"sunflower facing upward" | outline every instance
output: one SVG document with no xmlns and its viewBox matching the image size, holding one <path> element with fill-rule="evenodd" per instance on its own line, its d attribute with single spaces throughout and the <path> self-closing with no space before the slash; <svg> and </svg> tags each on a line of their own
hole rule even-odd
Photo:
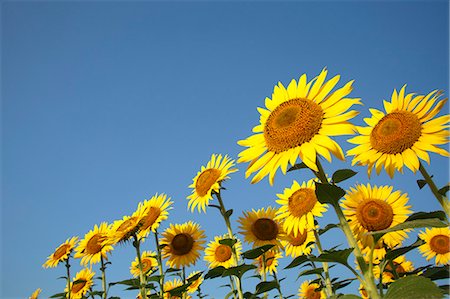
<svg viewBox="0 0 450 299">
<path fill-rule="evenodd" d="M 172 205 L 173 203 L 169 197 L 168 199 L 166 194 L 156 194 L 149 200 L 139 203 L 137 211 L 138 211 L 138 214 L 144 214 L 143 219 L 139 231 L 138 236 L 141 238 L 147 237 L 151 230 L 153 233 L 159 226 L 162 221 L 168 218 L 168 210 L 172 209 Z"/>
<path fill-rule="evenodd" d="M 238 170 L 236 168 L 232 168 L 234 165 L 234 160 L 232 160 L 227 156 L 213 154 L 210 160 L 205 167 L 201 165 L 201 169 L 197 174 L 189 188 L 193 188 L 192 194 L 186 198 L 189 199 L 188 206 L 192 212 L 197 207 L 198 211 L 206 212 L 206 208 L 212 198 L 212 192 L 218 192 L 221 186 L 221 182 L 229 178 L 228 175 Z"/>
<path fill-rule="evenodd" d="M 374 166 L 378 175 L 383 167 L 391 178 L 396 170 L 402 172 L 405 165 L 415 173 L 420 167 L 419 158 L 430 164 L 429 151 L 448 157 L 450 155 L 448 151 L 437 146 L 448 144 L 449 133 L 448 129 L 450 120 L 449 114 L 433 119 L 441 110 L 447 99 L 441 100 L 434 105 L 442 94 L 434 90 L 425 96 L 412 93 L 405 95 L 406 84 L 398 93 L 394 89 L 390 102 L 384 101 L 385 113 L 376 109 L 370 109 L 372 116 L 363 120 L 370 126 L 357 128 L 360 136 L 349 139 L 349 143 L 358 144 L 346 154 L 354 156 L 352 164 L 368 165 L 368 171 L 369 177 Z"/>
<path fill-rule="evenodd" d="M 71 286 L 70 290 L 71 294 L 70 298 L 75 299 L 80 299 L 84 297 L 88 290 L 92 287 L 93 283 L 93 278 L 96 272 L 92 272 L 90 269 L 86 268 L 76 274 L 70 286 Z M 65 289 L 65 290 L 66 294 L 68 291 L 67 285 Z"/>
<path fill-rule="evenodd" d="M 59 263 L 67 260 L 76 245 L 78 241 L 78 237 L 73 237 L 68 239 L 56 249 L 54 253 L 49 256 L 47 260 L 43 265 L 44 268 L 51 268 L 56 267 Z"/>
<path fill-rule="evenodd" d="M 283 221 L 283 227 L 287 234 L 293 233 L 295 237 L 299 231 L 310 228 L 314 228 L 314 217 L 321 217 L 323 212 L 327 210 L 327 204 L 321 204 L 316 197 L 314 179 L 300 185 L 297 181 L 294 180 L 291 188 L 286 188 L 283 194 L 278 194 L 279 200 L 275 201 L 281 205 L 277 212 L 276 220 Z"/>
<path fill-rule="evenodd" d="M 435 265 L 448 265 L 450 260 L 450 230 L 449 226 L 444 228 L 426 228 L 424 232 L 420 232 L 419 235 L 420 238 L 425 241 L 425 244 L 419 246 L 419 251 L 423 254 L 427 261 L 435 257 Z"/>
<path fill-rule="evenodd" d="M 158 267 L 158 263 L 156 258 L 154 258 L 158 255 L 154 252 L 152 251 L 143 251 L 141 255 L 142 273 L 146 274 L 150 271 Z M 130 269 L 130 273 L 135 277 L 139 277 L 140 275 L 139 259 L 136 257 L 134 261 L 132 263 Z"/>
<path fill-rule="evenodd" d="M 80 242 L 76 249 L 75 258 L 81 258 L 81 265 L 86 266 L 88 263 L 93 264 L 99 263 L 102 257 L 107 260 L 107 253 L 113 250 L 113 247 L 108 242 L 109 225 L 105 222 L 101 222 L 100 226 L 95 225 L 93 230 L 89 231 L 85 236 Z"/>
<path fill-rule="evenodd" d="M 171 224 L 162 234 L 163 237 L 161 241 L 161 245 L 165 245 L 162 249 L 163 257 L 167 259 L 167 264 L 173 268 L 179 268 L 186 266 L 194 265 L 200 256 L 200 252 L 203 251 L 203 245 L 205 242 L 205 238 L 204 231 L 200 229 L 199 225 L 191 221 L 181 224 Z"/>
<path fill-rule="evenodd" d="M 368 183 L 367 186 L 363 185 L 356 185 L 355 189 L 352 186 L 345 196 L 341 204 L 343 208 L 343 212 L 356 236 L 363 239 L 362 243 L 369 244 L 370 241 L 364 239 L 373 237 L 367 234 L 369 232 L 379 231 L 390 228 L 405 221 L 411 212 L 410 206 L 406 206 L 408 201 L 408 197 L 406 193 L 402 193 L 398 190 L 393 192 L 393 187 L 389 186 L 372 186 Z M 394 247 L 400 244 L 407 236 L 407 229 L 398 231 L 386 233 L 380 240 L 390 247 Z"/>
<path fill-rule="evenodd" d="M 220 241 L 224 239 L 229 239 L 228 234 L 221 236 L 216 236 L 212 242 L 211 240 L 205 251 L 205 258 L 204 256 L 205 261 L 209 262 L 209 268 L 214 268 L 220 266 L 227 268 L 229 268 L 236 265 L 232 255 L 232 248 L 229 246 L 224 244 L 220 244 Z M 240 256 L 242 248 L 241 240 L 237 240 L 234 246 L 237 256 Z"/>
<path fill-rule="evenodd" d="M 108 242 L 113 245 L 120 242 L 124 242 L 130 239 L 130 238 L 138 233 L 143 222 L 145 215 L 145 209 L 138 209 L 130 216 L 124 216 L 121 220 L 117 220 L 112 223 L 111 228 L 109 232 L 108 238 Z"/>
<path fill-rule="evenodd" d="M 316 283 L 312 283 L 311 281 L 304 281 L 301 285 L 299 289 L 299 299 L 324 299 L 327 297 L 325 293 L 324 289 L 318 290 L 320 287 L 320 285 Z"/>
<path fill-rule="evenodd" d="M 275 218 L 276 209 L 269 207 L 266 209 L 262 208 L 256 211 L 255 210 L 244 212 L 244 216 L 238 219 L 239 228 L 243 230 L 239 232 L 244 236 L 244 240 L 248 243 L 253 244 L 253 247 L 258 247 L 271 244 L 279 248 L 283 248 L 279 239 L 284 237 L 284 233 L 282 227 L 278 221 Z"/>
<path fill-rule="evenodd" d="M 274 89 L 271 99 L 266 97 L 265 102 L 266 109 L 258 108 L 260 115 L 260 124 L 253 128 L 254 135 L 238 142 L 240 146 L 249 147 L 239 154 L 238 162 L 250 162 L 246 174 L 246 178 L 257 171 L 251 183 L 258 182 L 269 174 L 269 184 L 273 184 L 275 173 L 279 167 L 285 175 L 289 164 L 294 165 L 298 157 L 311 169 L 318 171 L 316 161 L 317 153 L 331 162 L 331 154 L 344 161 L 344 155 L 341 148 L 330 136 L 354 134 L 355 127 L 348 121 L 359 113 L 353 110 L 347 111 L 353 104 L 360 104 L 360 99 L 345 98 L 352 90 L 353 81 L 348 82 L 344 87 L 331 92 L 340 79 L 339 74 L 325 83 L 327 72 L 325 67 L 319 75 L 308 83 L 305 74 L 301 76 L 298 83 L 293 79 L 286 89 L 280 82 Z"/>
</svg>

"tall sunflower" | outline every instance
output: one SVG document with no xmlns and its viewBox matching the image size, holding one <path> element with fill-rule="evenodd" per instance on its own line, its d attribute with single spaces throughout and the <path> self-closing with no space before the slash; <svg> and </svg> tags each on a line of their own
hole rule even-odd
<svg viewBox="0 0 450 299">
<path fill-rule="evenodd" d="M 71 291 L 70 289 L 71 294 L 70 298 L 75 299 L 80 299 L 84 297 L 88 290 L 92 287 L 93 283 L 93 278 L 96 273 L 87 268 L 84 268 L 76 274 L 70 286 Z M 66 294 L 68 291 L 67 285 L 65 289 L 65 290 Z"/>
<path fill-rule="evenodd" d="M 162 249 L 163 257 L 167 259 L 167 263 L 170 267 L 177 268 L 193 265 L 197 261 L 200 256 L 200 252 L 203 250 L 205 241 L 204 231 L 200 229 L 200 226 L 196 223 L 190 221 L 183 224 L 171 224 L 162 234 L 161 245 L 165 245 Z"/>
<path fill-rule="evenodd" d="M 158 262 L 156 258 L 154 258 L 158 255 L 154 252 L 152 251 L 145 251 L 141 253 L 141 262 L 143 273 L 146 274 L 157 267 L 158 267 Z M 139 277 L 140 275 L 139 259 L 136 257 L 134 261 L 131 263 L 130 272 L 134 277 Z"/>
<path fill-rule="evenodd" d="M 95 225 L 93 230 L 90 230 L 80 242 L 76 249 L 75 258 L 81 258 L 81 265 L 86 266 L 88 263 L 93 264 L 99 263 L 102 257 L 107 260 L 107 253 L 113 250 L 113 246 L 108 242 L 108 237 L 110 226 L 106 222 L 102 222 L 99 226 Z"/>
<path fill-rule="evenodd" d="M 264 257 L 265 259 L 265 272 L 270 274 L 277 273 L 277 267 L 279 263 L 278 261 L 283 257 L 281 252 L 277 251 L 270 250 L 265 253 L 265 254 L 258 257 L 255 262 L 258 267 L 257 269 L 259 274 L 262 275 L 264 274 Z"/>
<path fill-rule="evenodd" d="M 138 233 L 143 222 L 145 215 L 145 210 L 141 209 L 137 209 L 131 216 L 124 216 L 121 220 L 117 220 L 112 223 L 111 228 L 109 232 L 108 238 L 108 242 L 113 245 L 120 242 L 124 242 L 130 239 L 134 235 Z"/>
<path fill-rule="evenodd" d="M 147 237 L 151 230 L 153 233 L 159 226 L 162 221 L 168 218 L 168 210 L 172 209 L 172 205 L 173 203 L 169 197 L 168 199 L 166 194 L 155 194 L 150 200 L 146 200 L 139 203 L 137 211 L 138 214 L 144 214 L 143 219 L 139 231 L 138 236 L 141 238 Z"/>
<path fill-rule="evenodd" d="M 312 283 L 311 281 L 304 281 L 301 285 L 299 289 L 299 299 L 325 299 L 326 295 L 324 289 L 319 290 L 320 286 L 320 285 L 316 283 Z"/>
<path fill-rule="evenodd" d="M 29 298 L 30 299 L 38 299 L 39 294 L 41 293 L 41 289 L 39 288 L 35 290 Z"/>
<path fill-rule="evenodd" d="M 435 265 L 448 265 L 450 260 L 450 230 L 449 226 L 444 228 L 426 228 L 424 232 L 423 231 L 419 233 L 419 237 L 426 243 L 420 246 L 419 245 L 419 250 L 426 259 L 427 261 L 435 257 Z"/>
<path fill-rule="evenodd" d="M 405 94 L 406 85 L 398 92 L 394 90 L 391 97 L 391 102 L 384 101 L 385 113 L 376 109 L 370 109 L 372 117 L 363 119 L 369 127 L 358 127 L 357 129 L 360 135 L 348 140 L 351 144 L 358 144 L 346 154 L 354 156 L 352 164 L 368 165 L 369 176 L 374 166 L 378 175 L 383 167 L 389 175 L 393 178 L 395 170 L 402 172 L 405 165 L 415 173 L 420 167 L 419 158 L 430 163 L 428 152 L 433 152 L 447 157 L 450 155 L 448 151 L 438 146 L 448 144 L 449 134 L 448 130 L 450 119 L 449 114 L 434 118 L 441 110 L 447 99 L 438 101 L 441 94 L 435 90 L 426 95 Z"/>
<path fill-rule="evenodd" d="M 286 187 L 283 194 L 277 194 L 279 200 L 275 201 L 282 206 L 278 209 L 276 219 L 283 222 L 283 227 L 287 234 L 294 233 L 294 237 L 300 230 L 314 227 L 314 217 L 321 217 L 323 212 L 327 210 L 327 204 L 321 204 L 316 197 L 314 180 L 303 182 L 301 186 L 295 179 L 290 189 Z"/>
<path fill-rule="evenodd" d="M 274 88 L 272 99 L 266 97 L 265 102 L 266 109 L 258 108 L 260 115 L 260 124 L 253 128 L 254 135 L 238 142 L 240 146 L 249 147 L 239 154 L 238 162 L 250 162 L 246 174 L 246 178 L 257 171 L 251 183 L 258 182 L 269 174 L 269 184 L 273 184 L 275 173 L 279 167 L 285 174 L 289 163 L 293 166 L 299 157 L 309 168 L 317 171 L 316 158 L 318 154 L 331 161 L 331 154 L 344 161 L 344 155 L 341 148 L 330 136 L 354 134 L 355 127 L 348 121 L 357 115 L 357 111 L 347 111 L 353 104 L 360 104 L 360 99 L 345 98 L 352 90 L 353 80 L 341 88 L 331 92 L 340 79 L 339 74 L 325 83 L 327 71 L 324 67 L 319 76 L 308 82 L 305 74 L 301 76 L 298 83 L 293 79 L 286 89 L 280 82 Z"/>
<path fill-rule="evenodd" d="M 414 270 L 414 267 L 411 261 L 406 260 L 406 257 L 403 255 L 398 257 L 393 260 L 393 264 L 394 268 L 389 264 L 387 264 L 382 274 L 382 282 L 383 284 L 392 282 L 395 280 L 395 276 L 394 271 L 398 276 L 400 278 L 404 276 L 405 276 L 405 274 Z M 379 279 L 380 275 L 380 270 L 381 270 L 379 266 L 375 266 L 373 269 L 374 278 Z"/>
<path fill-rule="evenodd" d="M 193 189 L 192 194 L 186 198 L 189 199 L 188 206 L 192 212 L 197 207 L 198 211 L 206 212 L 206 208 L 212 198 L 212 192 L 219 192 L 223 180 L 229 179 L 228 175 L 238 170 L 236 168 L 232 168 L 234 165 L 234 161 L 227 156 L 213 154 L 210 160 L 205 167 L 201 165 L 201 169 L 193 179 L 193 183 L 188 187 Z"/>
<path fill-rule="evenodd" d="M 411 212 L 410 207 L 406 205 L 408 201 L 408 195 L 398 190 L 393 192 L 393 186 L 374 186 L 368 185 L 356 185 L 355 189 L 352 187 L 347 192 L 341 204 L 343 208 L 343 212 L 356 236 L 363 239 L 363 243 L 368 244 L 370 241 L 364 239 L 372 237 L 366 233 L 387 229 L 392 227 L 405 221 Z M 380 240 L 390 247 L 394 247 L 400 244 L 407 236 L 407 230 L 386 233 Z"/>
<path fill-rule="evenodd" d="M 316 240 L 313 232 L 308 229 L 303 230 L 299 230 L 296 234 L 293 232 L 286 234 L 285 238 L 281 242 L 285 250 L 286 256 L 290 256 L 294 258 L 303 255 L 309 255 L 314 247 L 314 243 Z"/>
<path fill-rule="evenodd" d="M 242 231 L 239 232 L 244 236 L 244 240 L 248 243 L 253 244 L 253 247 L 258 247 L 270 244 L 277 246 L 278 248 L 282 248 L 280 240 L 284 235 L 283 229 L 278 220 L 275 220 L 275 214 L 277 210 L 272 207 L 267 207 L 267 209 L 263 208 L 256 211 L 255 210 L 244 212 L 244 216 L 238 219 L 239 227 Z"/>
<path fill-rule="evenodd" d="M 78 237 L 71 237 L 73 238 L 68 238 L 65 242 L 58 247 L 56 249 L 47 259 L 47 260 L 43 265 L 44 268 L 51 268 L 56 267 L 59 263 L 67 260 L 76 245 L 78 241 Z"/>
<path fill-rule="evenodd" d="M 205 250 L 205 255 L 204 260 L 209 262 L 209 268 L 214 268 L 220 266 L 227 268 L 229 268 L 236 265 L 234 258 L 233 260 L 232 248 L 229 246 L 224 244 L 220 244 L 221 240 L 229 238 L 228 234 L 221 236 L 216 236 L 213 241 L 210 242 Z M 238 241 L 234 245 L 237 256 L 240 256 L 242 249 L 242 244 L 240 240 L 236 240 Z"/>
</svg>

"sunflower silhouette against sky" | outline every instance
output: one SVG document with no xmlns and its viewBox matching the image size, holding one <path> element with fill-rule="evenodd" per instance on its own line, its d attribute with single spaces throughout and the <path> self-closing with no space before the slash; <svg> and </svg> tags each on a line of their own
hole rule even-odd
<svg viewBox="0 0 450 299">
<path fill-rule="evenodd" d="M 420 167 L 419 158 L 430 164 L 429 151 L 446 157 L 450 155 L 448 151 L 440 146 L 447 144 L 449 139 L 449 129 L 450 115 L 435 117 L 441 110 L 447 99 L 439 100 L 441 93 L 435 90 L 426 95 L 405 94 L 406 85 L 401 88 L 399 93 L 394 89 L 391 98 L 391 102 L 384 101 L 384 106 L 386 113 L 376 109 L 370 109 L 372 117 L 363 119 L 369 127 L 358 127 L 357 129 L 360 135 L 349 139 L 348 142 L 358 145 L 346 153 L 353 156 L 352 164 L 368 165 L 368 174 L 370 174 L 374 166 L 378 175 L 383 167 L 391 178 L 396 170 L 402 173 L 405 166 L 415 173 Z"/>
<path fill-rule="evenodd" d="M 81 258 L 81 265 L 86 266 L 88 263 L 93 264 L 99 263 L 102 257 L 107 260 L 107 253 L 113 250 L 113 246 L 108 242 L 108 237 L 110 226 L 106 222 L 102 222 L 99 226 L 95 225 L 93 230 L 89 231 L 82 240 L 81 240 L 76 249 L 75 258 Z"/>
<path fill-rule="evenodd" d="M 299 81 L 292 80 L 286 89 L 280 82 L 275 87 L 271 98 L 265 98 L 265 108 L 257 108 L 260 114 L 260 124 L 253 128 L 254 135 L 238 142 L 238 144 L 248 148 L 240 152 L 238 162 L 249 162 L 246 173 L 246 177 L 256 172 L 251 183 L 258 182 L 267 175 L 272 186 L 277 169 L 281 168 L 282 172 L 286 173 L 289 164 L 294 165 L 299 157 L 309 168 L 318 171 L 316 160 L 318 154 L 331 162 L 331 154 L 344 161 L 344 155 L 341 148 L 330 136 L 354 134 L 356 128 L 348 121 L 359 113 L 348 109 L 355 104 L 360 104 L 360 99 L 345 98 L 352 90 L 353 81 L 349 82 L 342 87 L 332 92 L 341 77 L 338 75 L 325 82 L 328 71 L 324 68 L 319 76 L 308 82 L 305 74 L 300 77 Z"/>
<path fill-rule="evenodd" d="M 450 260 L 450 230 L 449 226 L 444 228 L 427 228 L 423 231 L 418 234 L 420 238 L 426 243 L 418 247 L 419 251 L 423 254 L 427 261 L 435 257 L 435 265 L 448 265 Z"/>
<path fill-rule="evenodd" d="M 206 212 L 206 208 L 212 199 L 212 192 L 219 192 L 223 180 L 229 179 L 228 175 L 238 170 L 234 167 L 234 161 L 227 156 L 213 154 L 206 166 L 201 166 L 201 169 L 193 179 L 193 183 L 188 187 L 193 189 L 192 194 L 187 197 L 189 199 L 188 206 L 193 212 L 196 207 L 199 212 Z"/>
<path fill-rule="evenodd" d="M 56 267 L 59 263 L 67 260 L 76 245 L 78 241 L 78 237 L 73 237 L 68 239 L 62 244 L 48 257 L 46 262 L 43 265 L 44 268 L 51 268 Z"/>
</svg>

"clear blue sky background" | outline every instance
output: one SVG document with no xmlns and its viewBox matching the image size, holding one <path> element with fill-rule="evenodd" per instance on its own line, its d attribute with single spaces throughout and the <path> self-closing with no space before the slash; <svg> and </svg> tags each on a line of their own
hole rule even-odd
<svg viewBox="0 0 450 299">
<path fill-rule="evenodd" d="M 5 1 L 1 3 L 2 77 L 2 220 L 1 265 L 2 298 L 26 298 L 38 287 L 43 289 L 42 298 L 64 290 L 64 281 L 55 279 L 65 273 L 64 266 L 45 270 L 41 266 L 56 247 L 69 237 L 76 235 L 82 238 L 94 225 L 104 221 L 111 222 L 133 212 L 139 202 L 159 192 L 167 193 L 175 202 L 170 218 L 161 227 L 194 219 L 204 228 L 209 239 L 226 231 L 215 209 L 200 216 L 187 211 L 188 186 L 197 172 L 209 159 L 212 153 L 228 154 L 235 159 L 242 149 L 235 143 L 251 134 L 251 129 L 260 119 L 257 111 L 278 81 L 286 83 L 306 72 L 311 79 L 326 65 L 331 76 L 341 74 L 343 83 L 355 78 L 353 96 L 362 98 L 364 105 L 354 123 L 362 125 L 370 107 L 382 109 L 382 99 L 389 99 L 393 89 L 408 83 L 408 92 L 427 93 L 440 88 L 448 95 L 449 34 L 448 1 L 316 2 L 77 2 Z M 272 188 L 266 180 L 253 186 L 244 177 L 245 165 L 238 165 L 239 172 L 232 175 L 223 196 L 227 207 L 234 208 L 234 221 L 245 210 L 273 205 L 277 194 L 290 185 L 293 179 L 305 180 L 312 178 L 309 172 L 293 172 L 284 177 L 278 175 Z M 392 180 L 383 174 L 370 180 L 372 184 L 388 184 L 409 193 L 414 211 L 431 211 L 440 208 L 428 189 L 419 190 L 415 182 L 419 177 L 408 171 Z M 119 246 L 113 251 L 107 273 L 110 282 L 129 278 L 129 266 L 135 255 L 132 246 Z M 448 159 L 431 154 L 431 172 L 440 186 L 448 182 Z M 282 283 L 286 294 L 295 293 L 302 280 L 295 282 L 296 271 L 282 271 L 281 277 L 290 276 Z M 212 280 L 204 285 L 205 292 L 216 298 L 224 298 L 225 290 L 216 288 L 227 280 Z M 342 235 L 335 231 L 324 235 L 325 247 L 345 243 Z M 366 168 L 358 167 L 359 174 L 343 186 L 368 182 Z M 134 299 L 136 292 L 122 292 L 122 287 L 114 286 L 109 294 Z M 328 173 L 350 164 L 337 162 L 324 165 Z M 337 220 L 330 210 L 319 222 L 323 225 Z M 415 252 L 408 255 L 418 267 L 426 261 Z M 331 270 L 331 276 L 348 276 L 348 272 L 336 267 Z M 343 138 L 337 138 L 345 151 L 351 147 Z M 347 290 L 356 294 L 358 285 L 354 283 Z M 201 261 L 194 269 L 205 270 L 205 264 Z M 247 290 L 253 289 L 254 279 L 246 283 Z M 145 250 L 154 248 L 153 242 L 144 244 Z M 405 244 L 416 240 L 415 232 Z M 80 270 L 79 264 L 72 266 L 73 272 Z"/>
</svg>

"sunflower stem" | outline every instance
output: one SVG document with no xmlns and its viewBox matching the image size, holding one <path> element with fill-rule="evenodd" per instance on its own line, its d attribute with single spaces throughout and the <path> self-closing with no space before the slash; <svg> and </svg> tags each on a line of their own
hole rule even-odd
<svg viewBox="0 0 450 299">
<path fill-rule="evenodd" d="M 137 236 L 134 232 L 133 237 L 134 241 L 133 242 L 133 246 L 135 247 L 138 261 L 139 267 L 140 287 L 141 298 L 146 298 L 146 281 L 145 276 L 143 272 L 143 268 L 141 258 L 140 246 L 140 242 Z"/>
<path fill-rule="evenodd" d="M 231 225 L 229 217 L 226 213 L 226 210 L 222 199 L 220 193 L 220 189 L 218 192 L 214 192 L 215 195 L 219 202 L 220 207 L 220 211 L 223 217 L 227 227 L 229 238 L 234 239 L 234 235 L 232 231 Z M 241 283 L 240 278 L 236 277 L 235 280 L 236 287 L 238 292 L 238 295 L 240 299 L 244 299 Z M 239 258 L 237 255 L 235 248 L 233 244 L 232 249 L 233 256 L 236 266 L 238 266 L 239 262 Z"/>
<path fill-rule="evenodd" d="M 338 202 L 332 205 L 336 213 L 340 223 L 340 227 L 344 233 L 351 248 L 353 248 L 353 254 L 354 254 L 360 269 L 363 274 L 363 284 L 369 298 L 374 299 L 380 299 L 374 279 L 373 272 L 369 271 L 369 268 L 364 259 L 360 249 L 349 225 Z M 323 184 L 330 184 L 327 178 L 324 170 L 318 158 L 317 157 L 316 162 L 319 172 L 312 171 Z"/>
<path fill-rule="evenodd" d="M 103 257 L 104 256 L 100 255 L 101 263 L 101 267 L 100 269 L 102 273 L 102 281 L 103 293 L 102 297 L 105 299 L 107 298 L 107 292 L 106 275 L 106 268 Z"/>
<path fill-rule="evenodd" d="M 277 284 L 277 288 L 279 295 L 280 299 L 283 299 L 283 295 L 281 289 L 280 283 L 278 279 L 275 270 L 273 273 L 274 280 L 275 280 Z"/>
<path fill-rule="evenodd" d="M 182 269 L 182 277 L 183 285 L 186 284 L 186 277 L 185 270 L 185 266 L 183 266 Z M 186 299 L 186 294 L 185 290 L 182 294 L 182 298 L 185 299 Z"/>
<path fill-rule="evenodd" d="M 432 178 L 428 173 L 421 163 L 419 165 L 419 169 L 424 178 L 431 190 L 434 195 L 441 205 L 447 216 L 448 218 L 450 215 L 450 204 L 447 198 L 441 194 L 440 194 L 438 189 Z"/>
<path fill-rule="evenodd" d="M 69 262 L 70 256 L 66 259 L 66 265 L 65 263 L 67 274 L 67 285 L 68 291 L 67 298 L 70 299 L 71 299 L 71 291 L 70 274 L 70 267 L 71 267 Z"/>
<path fill-rule="evenodd" d="M 334 293 L 333 290 L 329 273 L 329 267 L 327 262 L 322 262 L 322 264 L 324 271 L 325 275 L 325 279 L 326 293 L 327 297 L 330 297 L 335 294 Z M 320 255 L 321 253 L 322 255 L 323 251 L 320 240 L 319 235 L 316 229 L 313 230 L 315 236 L 317 248 Z"/>
<path fill-rule="evenodd" d="M 161 247 L 160 249 L 158 234 L 157 230 L 155 228 L 154 234 L 155 238 L 155 242 L 157 250 L 157 255 L 158 265 L 160 276 L 159 282 L 160 286 L 160 297 L 163 298 L 164 296 L 164 288 L 163 290 L 164 282 L 164 276 L 162 260 Z"/>
<path fill-rule="evenodd" d="M 266 254 L 264 253 L 263 252 L 262 257 L 263 271 L 262 276 L 263 282 L 266 282 L 267 281 L 266 268 L 267 263 L 266 258 Z M 264 292 L 263 298 L 268 298 L 268 293 L 266 292 Z"/>
</svg>

